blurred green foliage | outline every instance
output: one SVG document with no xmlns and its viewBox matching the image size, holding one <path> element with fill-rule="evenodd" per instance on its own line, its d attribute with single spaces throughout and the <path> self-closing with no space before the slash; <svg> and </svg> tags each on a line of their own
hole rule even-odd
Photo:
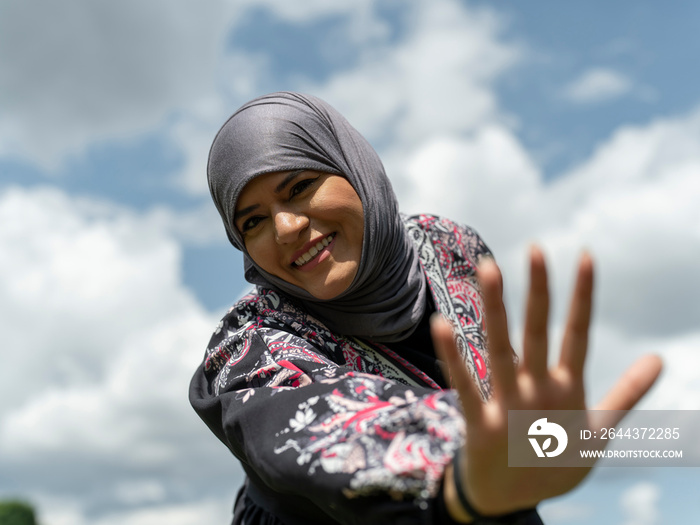
<svg viewBox="0 0 700 525">
<path fill-rule="evenodd" d="M 0 501 L 0 525 L 37 525 L 35 514 L 35 512 L 32 506 L 25 502 L 16 500 L 9 500 L 7 501 Z"/>
</svg>

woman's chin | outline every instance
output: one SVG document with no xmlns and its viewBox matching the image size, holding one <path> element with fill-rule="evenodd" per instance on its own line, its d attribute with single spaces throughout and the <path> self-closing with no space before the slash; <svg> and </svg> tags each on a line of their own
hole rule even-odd
<svg viewBox="0 0 700 525">
<path fill-rule="evenodd" d="M 329 276 L 322 282 L 316 282 L 302 287 L 315 298 L 319 300 L 329 301 L 336 298 L 345 292 L 353 281 L 356 274 L 356 270 L 352 272 L 333 278 L 333 276 Z"/>
<path fill-rule="evenodd" d="M 319 287 L 317 290 L 316 287 L 307 290 L 313 297 L 317 299 L 326 301 L 334 299 L 342 294 L 349 286 L 342 286 L 336 287 L 332 286 L 330 287 Z"/>
</svg>

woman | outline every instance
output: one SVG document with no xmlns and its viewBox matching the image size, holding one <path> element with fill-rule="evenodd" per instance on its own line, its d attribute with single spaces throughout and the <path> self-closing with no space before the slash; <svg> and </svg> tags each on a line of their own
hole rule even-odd
<svg viewBox="0 0 700 525">
<path fill-rule="evenodd" d="M 276 93 L 253 100 L 237 111 L 221 128 L 211 148 L 208 169 L 210 189 L 231 243 L 244 253 L 246 280 L 257 285 L 256 291 L 238 301 L 219 324 L 191 384 L 190 399 L 197 413 L 241 462 L 248 478 L 238 497 L 234 517 L 236 524 L 381 523 L 464 523 L 498 515 L 496 523 L 541 523 L 533 508 L 540 500 L 567 491 L 584 477 L 584 469 L 507 469 L 507 408 L 584 408 L 582 373 L 592 289 L 592 264 L 588 256 L 582 258 L 560 366 L 549 373 L 546 363 L 547 289 L 543 258 L 536 248 L 531 254 L 532 271 L 522 366 L 515 371 L 501 298 L 500 275 L 485 244 L 472 230 L 434 216 L 401 217 L 391 185 L 373 148 L 334 109 L 315 97 L 291 93 Z M 631 408 L 653 382 L 661 365 L 653 357 L 641 363 L 605 400 L 604 408 Z M 448 366 L 455 390 L 449 390 L 435 350 Z M 434 320 L 431 337 L 430 318 L 435 311 L 450 321 Z"/>
</svg>

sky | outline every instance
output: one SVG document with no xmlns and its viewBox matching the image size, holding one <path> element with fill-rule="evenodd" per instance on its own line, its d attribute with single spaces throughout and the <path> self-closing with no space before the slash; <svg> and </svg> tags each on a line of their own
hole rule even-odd
<svg viewBox="0 0 700 525">
<path fill-rule="evenodd" d="M 527 248 L 533 241 L 543 246 L 553 276 L 552 341 L 558 340 L 576 259 L 583 248 L 591 251 L 597 264 L 595 317 L 586 372 L 587 400 L 593 405 L 636 358 L 652 351 L 665 359 L 664 374 L 640 408 L 700 410 L 700 147 L 699 32 L 700 3 L 686 1 L 497 2 L 445 0 L 212 0 L 208 1 L 4 0 L 0 5 L 0 497 L 23 497 L 36 505 L 43 525 L 180 525 L 229 522 L 233 499 L 242 477 L 237 463 L 197 418 L 187 401 L 187 384 L 220 317 L 245 289 L 241 256 L 229 244 L 206 187 L 206 156 L 213 136 L 229 115 L 245 101 L 270 91 L 290 90 L 316 94 L 338 108 L 379 151 L 405 213 L 434 212 L 471 225 L 483 236 L 504 271 L 506 299 L 515 342 L 520 334 Z M 700 510 L 696 497 L 700 473 L 694 468 L 599 468 L 574 492 L 540 505 L 548 525 L 692 523 Z"/>
</svg>

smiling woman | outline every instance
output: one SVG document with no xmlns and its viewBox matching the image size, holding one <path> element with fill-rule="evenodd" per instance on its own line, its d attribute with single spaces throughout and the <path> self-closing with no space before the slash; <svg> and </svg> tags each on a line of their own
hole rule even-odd
<svg viewBox="0 0 700 525">
<path fill-rule="evenodd" d="M 266 272 L 304 289 L 317 299 L 333 299 L 346 290 L 356 276 L 361 259 L 364 224 L 362 204 L 356 192 L 345 178 L 334 174 L 297 170 L 297 171 L 265 174 L 251 181 L 241 192 L 234 217 L 237 230 L 241 234 L 247 251 L 252 260 Z"/>
<path fill-rule="evenodd" d="M 522 365 L 515 367 L 501 295 L 501 277 L 487 247 L 472 229 L 432 215 L 403 216 L 378 156 L 364 138 L 328 104 L 312 96 L 277 92 L 244 104 L 221 128 L 211 148 L 208 169 L 209 187 L 232 244 L 244 253 L 246 280 L 258 286 L 229 309 L 211 339 L 202 364 L 191 381 L 190 402 L 209 427 L 240 461 L 248 477 L 236 500 L 234 525 L 499 523 L 540 525 L 535 504 L 571 489 L 587 474 L 585 469 L 508 468 L 507 459 L 507 410 L 584 409 L 583 370 L 591 305 L 593 263 L 588 255 L 582 256 L 559 366 L 547 369 L 548 290 L 543 255 L 533 248 Z M 658 359 L 648 358 L 621 381 L 599 407 L 615 410 L 631 408 L 655 380 L 660 368 Z M 434 312 L 451 322 L 429 321 Z"/>
</svg>

